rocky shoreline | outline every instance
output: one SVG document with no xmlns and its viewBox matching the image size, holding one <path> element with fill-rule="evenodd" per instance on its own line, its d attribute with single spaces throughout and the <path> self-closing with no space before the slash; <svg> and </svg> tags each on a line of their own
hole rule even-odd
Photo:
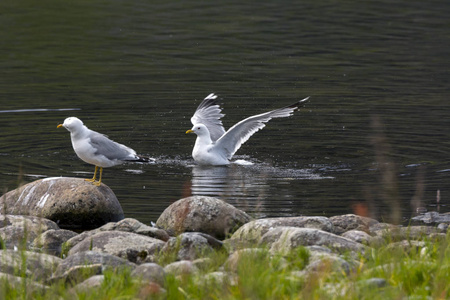
<svg viewBox="0 0 450 300">
<path fill-rule="evenodd" d="M 380 222 L 376 220 L 351 214 L 331 217 L 310 216 L 258 219 L 253 219 L 246 213 L 217 198 L 197 196 L 177 200 L 163 212 L 154 226 L 144 224 L 135 219 L 125 218 L 119 203 L 113 192 L 103 184 L 98 188 L 79 179 L 69 178 L 53 178 L 35 181 L 0 197 L 0 207 L 3 213 L 0 217 L 0 278 L 6 278 L 10 284 L 22 285 L 24 278 L 15 273 L 23 264 L 23 252 L 26 258 L 25 271 L 28 282 L 34 289 L 46 289 L 54 283 L 63 281 L 73 288 L 92 288 L 102 285 L 105 269 L 130 268 L 132 276 L 146 280 L 154 286 L 158 292 L 164 293 L 165 279 L 168 275 L 180 276 L 198 272 L 208 264 L 208 254 L 215 251 L 225 251 L 228 256 L 224 264 L 216 270 L 205 275 L 205 280 L 213 279 L 219 282 L 237 282 L 237 267 L 241 258 L 250 253 L 266 251 L 272 255 L 285 254 L 301 246 L 307 248 L 311 257 L 306 267 L 291 274 L 295 278 L 310 276 L 324 264 L 331 265 L 334 271 L 348 273 L 358 267 L 357 257 L 375 246 L 385 244 L 390 247 L 409 249 L 421 247 L 423 238 L 439 240 L 445 239 L 450 220 L 448 214 L 425 216 L 425 223 L 431 219 L 441 221 L 438 226 L 416 226 L 402 227 Z M 176 261 L 163 265 L 158 263 L 158 257 L 166 253 L 173 253 Z M 374 286 L 380 286 L 387 284 L 384 280 L 373 278 Z M 85 229 L 80 234 L 70 228 Z"/>
</svg>

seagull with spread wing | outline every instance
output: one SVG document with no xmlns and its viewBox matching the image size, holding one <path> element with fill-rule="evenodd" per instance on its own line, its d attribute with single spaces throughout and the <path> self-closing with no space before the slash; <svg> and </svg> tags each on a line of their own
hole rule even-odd
<svg viewBox="0 0 450 300">
<path fill-rule="evenodd" d="M 241 146 L 245 142 L 255 133 L 264 127 L 267 122 L 274 118 L 288 117 L 309 99 L 308 97 L 293 104 L 282 108 L 249 117 L 237 123 L 226 132 L 220 119 L 225 115 L 221 113 L 222 109 L 219 104 L 216 95 L 212 93 L 205 98 L 200 104 L 191 119 L 193 125 L 192 129 L 186 131 L 186 133 L 195 133 L 197 137 L 193 150 L 192 155 L 194 159 L 198 164 L 205 165 L 225 165 L 229 164 L 232 157 Z"/>
</svg>

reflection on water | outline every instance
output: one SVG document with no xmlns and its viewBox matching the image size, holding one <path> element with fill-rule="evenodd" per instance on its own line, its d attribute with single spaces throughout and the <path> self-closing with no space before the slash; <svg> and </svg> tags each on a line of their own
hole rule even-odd
<svg viewBox="0 0 450 300">
<path fill-rule="evenodd" d="M 192 165 L 192 171 L 191 190 L 193 195 L 204 195 L 218 197 L 225 200 L 229 203 L 235 205 L 260 216 L 274 213 L 267 209 L 272 201 L 274 196 L 271 191 L 274 181 L 279 185 L 288 185 L 300 180 L 309 180 L 332 179 L 334 177 L 324 177 L 310 169 L 291 169 L 279 167 L 274 167 L 267 164 L 257 163 L 247 164 L 238 159 L 238 163 L 233 163 L 226 166 L 204 166 Z M 294 190 L 288 190 L 283 194 L 283 198 L 290 200 L 278 202 L 278 214 L 282 214 L 288 211 L 292 211 L 292 199 L 296 199 Z"/>
</svg>

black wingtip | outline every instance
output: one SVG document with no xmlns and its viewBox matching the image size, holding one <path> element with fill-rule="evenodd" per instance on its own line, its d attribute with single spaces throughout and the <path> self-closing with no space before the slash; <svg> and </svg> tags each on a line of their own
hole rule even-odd
<svg viewBox="0 0 450 300">
<path fill-rule="evenodd" d="M 197 108 L 197 110 L 203 108 L 207 108 L 216 105 L 220 107 L 221 103 L 221 100 L 217 94 L 213 93 L 212 93 L 205 97 Z"/>
<path fill-rule="evenodd" d="M 309 96 L 291 105 L 286 107 L 286 108 L 290 108 L 294 109 L 294 111 L 299 109 L 299 108 L 304 106 L 309 99 L 310 98 Z"/>
<path fill-rule="evenodd" d="M 134 161 L 137 162 L 142 162 L 151 163 L 155 162 L 155 159 L 150 157 L 141 156 L 137 156 L 137 160 Z"/>
</svg>

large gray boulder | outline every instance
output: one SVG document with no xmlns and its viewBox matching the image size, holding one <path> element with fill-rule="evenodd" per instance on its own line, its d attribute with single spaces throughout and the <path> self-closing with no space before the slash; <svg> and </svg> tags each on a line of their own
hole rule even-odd
<svg viewBox="0 0 450 300">
<path fill-rule="evenodd" d="M 232 233 L 238 228 L 251 220 L 251 217 L 244 212 L 225 202 L 216 198 L 203 196 L 191 196 L 177 201 L 169 206 L 160 216 L 156 223 L 158 227 L 164 229 L 173 235 L 177 235 L 183 232 L 189 231 L 194 232 L 203 232 L 215 237 L 221 239 Z"/>
<path fill-rule="evenodd" d="M 263 235 L 269 230 L 278 227 L 289 227 L 308 228 L 312 228 L 321 230 L 329 232 L 333 232 L 334 228 L 332 224 L 328 218 L 324 217 L 317 217 L 300 216 L 296 217 L 290 217 L 270 218 L 254 220 L 246 224 L 241 227 L 232 235 L 231 240 L 240 240 L 245 242 L 252 243 L 258 242 Z"/>
<path fill-rule="evenodd" d="M 284 227 L 277 227 L 267 232 L 261 239 L 261 244 L 265 244 L 269 246 L 272 253 L 286 253 L 300 246 L 324 246 L 341 253 L 348 251 L 360 252 L 364 252 L 366 248 L 365 246 L 361 244 L 340 236 L 327 232 L 316 229 L 306 228 Z"/>
<path fill-rule="evenodd" d="M 42 217 L 55 221 L 61 228 L 72 229 L 89 229 L 96 228 L 110 222 L 116 222 L 124 218 L 124 213 L 115 195 L 110 188 L 103 184 L 98 187 L 80 178 L 54 177 L 35 181 L 18 188 L 3 195 L 0 199 L 0 211 L 15 215 L 28 215 Z"/>
<path fill-rule="evenodd" d="M 155 254 L 162 249 L 165 244 L 163 241 L 153 238 L 129 232 L 115 231 L 103 231 L 105 232 L 100 232 L 83 240 L 73 247 L 68 253 L 69 257 L 76 253 L 90 250 L 100 252 L 106 253 L 117 256 L 135 263 L 151 262 Z"/>
</svg>

